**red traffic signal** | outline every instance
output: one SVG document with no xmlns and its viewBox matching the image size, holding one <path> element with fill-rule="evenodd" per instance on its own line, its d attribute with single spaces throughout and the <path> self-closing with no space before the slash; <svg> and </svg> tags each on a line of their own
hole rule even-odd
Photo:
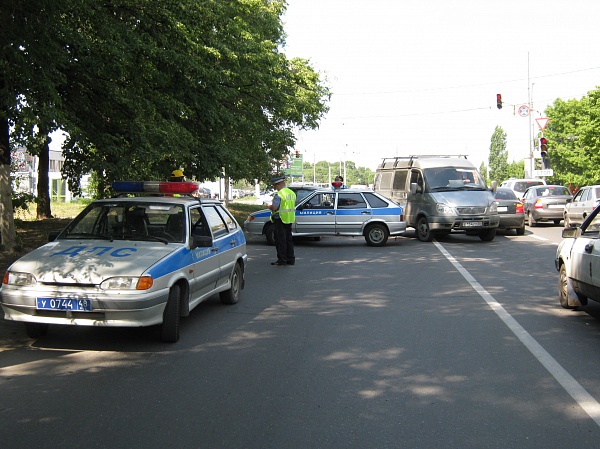
<svg viewBox="0 0 600 449">
<path fill-rule="evenodd" d="M 502 98 L 501 94 L 497 94 L 497 107 L 498 109 L 502 109 Z"/>
<path fill-rule="evenodd" d="M 548 142 L 546 138 L 545 137 L 541 137 L 539 141 L 540 145 L 540 151 L 544 151 L 544 152 L 548 150 Z"/>
</svg>

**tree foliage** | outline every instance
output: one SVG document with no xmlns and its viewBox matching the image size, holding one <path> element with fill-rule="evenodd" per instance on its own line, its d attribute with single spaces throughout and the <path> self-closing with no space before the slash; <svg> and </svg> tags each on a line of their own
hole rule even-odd
<svg viewBox="0 0 600 449">
<path fill-rule="evenodd" d="M 497 125 L 491 138 L 489 161 L 489 177 L 493 180 L 503 180 L 507 178 L 508 156 L 508 152 L 506 148 L 507 140 L 506 134 L 502 128 Z"/>
<path fill-rule="evenodd" d="M 110 182 L 117 179 L 167 179 L 173 168 L 183 168 L 187 177 L 201 181 L 225 174 L 235 179 L 265 179 L 273 165 L 284 158 L 294 144 L 294 129 L 315 129 L 326 111 L 330 92 L 321 75 L 315 72 L 306 59 L 288 59 L 282 52 L 285 41 L 281 17 L 286 7 L 286 0 L 246 0 L 228 1 L 206 0 L 108 0 L 100 3 L 95 0 L 4 0 L 0 5 L 3 29 L 0 45 L 0 152 L 3 164 L 9 164 L 9 126 L 11 141 L 23 144 L 32 152 L 46 152 L 48 134 L 56 129 L 63 129 L 68 136 L 63 147 L 65 159 L 63 174 L 73 192 L 78 193 L 82 174 L 93 173 L 100 197 L 108 194 Z"/>
<path fill-rule="evenodd" d="M 558 99 L 545 112 L 549 120 L 544 136 L 548 139 L 550 160 L 554 171 L 553 182 L 574 187 L 600 183 L 600 90 L 596 89 L 591 91 L 585 96 L 579 100 L 574 99 L 566 101 Z"/>
</svg>

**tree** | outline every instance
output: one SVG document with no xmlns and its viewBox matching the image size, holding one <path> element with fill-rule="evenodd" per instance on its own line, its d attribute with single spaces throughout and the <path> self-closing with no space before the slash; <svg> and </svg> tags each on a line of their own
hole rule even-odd
<svg viewBox="0 0 600 449">
<path fill-rule="evenodd" d="M 79 178 L 86 173 L 93 173 L 99 197 L 110 194 L 110 182 L 117 179 L 166 179 L 173 168 L 183 168 L 188 176 L 200 181 L 225 174 L 235 179 L 252 178 L 265 179 L 273 165 L 285 157 L 294 143 L 294 128 L 315 128 L 327 109 L 330 91 L 305 59 L 288 60 L 280 50 L 286 44 L 281 18 L 286 6 L 285 0 L 242 0 L 234 2 L 218 2 L 206 0 L 164 0 L 160 2 L 73 0 L 30 0 L 5 0 L 0 5 L 3 28 L 0 58 L 0 147 L 3 167 L 10 164 L 10 140 L 23 142 L 31 151 L 47 152 L 47 133 L 60 128 L 66 132 L 63 174 L 74 194 L 80 191 Z M 7 240 L 11 240 L 12 215 L 3 207 L 0 228 Z M 10 182 L 0 169 L 1 190 L 10 191 Z"/>
<path fill-rule="evenodd" d="M 489 176 L 491 180 L 501 181 L 507 178 L 508 156 L 508 152 L 506 149 L 506 134 L 501 127 L 497 126 L 496 127 L 491 139 L 489 161 Z"/>
<path fill-rule="evenodd" d="M 549 155 L 554 173 L 553 182 L 574 187 L 600 183 L 600 90 L 596 89 L 591 91 L 585 96 L 579 100 L 574 99 L 566 101 L 558 99 L 545 112 L 549 120 L 544 136 L 548 139 L 549 147 Z"/>
</svg>

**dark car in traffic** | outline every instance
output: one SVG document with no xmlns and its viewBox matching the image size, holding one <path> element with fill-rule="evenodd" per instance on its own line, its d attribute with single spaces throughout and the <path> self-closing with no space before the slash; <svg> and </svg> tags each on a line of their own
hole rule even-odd
<svg viewBox="0 0 600 449">
<path fill-rule="evenodd" d="M 510 230 L 515 229 L 517 235 L 524 235 L 525 231 L 525 216 L 523 203 L 517 197 L 512 189 L 500 187 L 493 193 L 498 204 L 498 214 L 500 219 L 499 230 Z"/>
</svg>

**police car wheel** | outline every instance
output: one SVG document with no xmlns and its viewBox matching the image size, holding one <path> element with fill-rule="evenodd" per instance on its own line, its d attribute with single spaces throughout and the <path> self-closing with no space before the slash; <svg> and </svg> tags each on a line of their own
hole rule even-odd
<svg viewBox="0 0 600 449">
<path fill-rule="evenodd" d="M 168 301 L 163 314 L 163 322 L 161 326 L 161 340 L 164 342 L 168 342 L 173 343 L 178 341 L 179 337 L 180 307 L 180 300 L 181 292 L 179 286 L 175 285 L 170 289 Z"/>
<path fill-rule="evenodd" d="M 48 331 L 49 325 L 45 323 L 35 323 L 25 322 L 25 329 L 26 333 L 29 338 L 34 338 L 34 339 L 42 337 L 46 335 Z"/>
<path fill-rule="evenodd" d="M 220 298 L 222 303 L 229 305 L 237 303 L 240 299 L 242 283 L 242 273 L 240 265 L 237 262 L 234 267 L 233 271 L 230 277 L 230 287 L 227 291 L 220 292 Z"/>
<path fill-rule="evenodd" d="M 373 224 L 368 226 L 365 230 L 364 236 L 366 241 L 369 246 L 384 246 L 388 239 L 389 234 L 387 229 L 384 225 L 380 224 Z"/>
</svg>

